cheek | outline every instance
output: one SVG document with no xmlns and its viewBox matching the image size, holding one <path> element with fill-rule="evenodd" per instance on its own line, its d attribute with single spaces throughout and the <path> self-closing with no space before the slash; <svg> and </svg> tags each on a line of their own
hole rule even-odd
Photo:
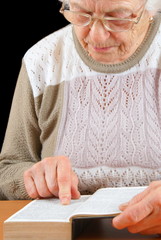
<svg viewBox="0 0 161 240">
<path fill-rule="evenodd" d="M 74 30 L 77 37 L 80 43 L 84 42 L 84 40 L 88 37 L 89 31 L 89 27 L 82 27 L 74 26 Z"/>
<path fill-rule="evenodd" d="M 127 48 L 131 47 L 134 37 L 135 36 L 131 33 L 126 32 L 122 33 L 119 33 L 116 37 L 117 41 L 120 43 L 120 47 L 123 48 Z"/>
</svg>

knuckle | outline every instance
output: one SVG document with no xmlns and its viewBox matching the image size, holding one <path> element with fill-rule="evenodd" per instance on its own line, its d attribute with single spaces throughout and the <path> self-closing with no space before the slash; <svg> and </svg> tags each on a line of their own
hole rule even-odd
<svg viewBox="0 0 161 240">
<path fill-rule="evenodd" d="M 48 157 L 46 158 L 45 158 L 41 160 L 41 164 L 44 165 L 49 164 L 52 160 L 53 162 L 53 157 Z"/>
<path fill-rule="evenodd" d="M 127 214 L 126 218 L 127 216 L 128 222 L 129 222 L 133 224 L 136 224 L 138 222 L 138 218 L 136 213 L 132 211 L 131 211 Z"/>
<path fill-rule="evenodd" d="M 58 182 L 61 183 L 65 183 L 63 184 L 70 182 L 70 177 L 67 173 L 66 175 L 60 175 L 58 178 Z"/>
<path fill-rule="evenodd" d="M 32 166 L 29 170 L 30 175 L 33 175 L 39 170 L 41 165 L 41 161 L 37 163 Z"/>
<path fill-rule="evenodd" d="M 58 158 L 58 162 L 62 163 L 61 164 L 66 166 L 67 168 L 67 166 L 70 167 L 71 167 L 70 161 L 68 157 L 64 156 L 59 156 Z"/>
<path fill-rule="evenodd" d="M 69 161 L 69 158 L 66 156 L 62 155 L 57 158 L 59 158 L 64 161 Z"/>
<path fill-rule="evenodd" d="M 40 197 L 45 198 L 50 196 L 51 195 L 48 190 L 44 190 L 46 189 L 42 190 L 39 192 Z"/>
<path fill-rule="evenodd" d="M 27 171 L 24 171 L 23 176 L 25 180 L 29 178 L 30 176 L 31 175 L 29 170 L 25 170 Z"/>
<path fill-rule="evenodd" d="M 32 198 L 34 199 L 38 197 L 39 197 L 37 191 L 35 191 L 35 190 L 32 186 L 28 186 L 26 187 L 28 195 Z"/>
<path fill-rule="evenodd" d="M 34 199 L 38 197 L 39 197 L 38 194 L 32 191 L 29 191 L 28 194 L 32 199 Z"/>
<path fill-rule="evenodd" d="M 138 233 L 137 228 L 135 227 L 129 227 L 127 228 L 130 233 Z"/>
<path fill-rule="evenodd" d="M 60 199 L 64 198 L 69 199 L 71 198 L 71 194 L 65 193 L 63 193 L 59 192 L 59 197 Z"/>
<path fill-rule="evenodd" d="M 55 183 L 49 183 L 48 187 L 50 192 L 53 193 L 54 196 L 57 196 L 58 194 L 59 189 L 57 184 Z"/>
</svg>

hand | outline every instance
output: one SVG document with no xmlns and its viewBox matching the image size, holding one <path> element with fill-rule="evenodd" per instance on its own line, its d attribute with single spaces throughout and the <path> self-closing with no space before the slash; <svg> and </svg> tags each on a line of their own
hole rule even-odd
<svg viewBox="0 0 161 240">
<path fill-rule="evenodd" d="M 62 156 L 58 156 L 56 157 L 50 157 L 46 158 L 39 162 L 33 165 L 31 168 L 24 172 L 24 181 L 26 190 L 29 196 L 34 199 L 37 198 L 49 198 L 54 196 L 59 198 L 60 199 L 62 204 L 69 204 L 71 199 L 71 198 L 76 199 L 80 197 L 80 194 L 78 190 L 78 179 L 76 175 L 72 170 L 71 166 L 70 161 L 67 157 Z"/>
<path fill-rule="evenodd" d="M 120 215 L 116 216 L 113 220 L 113 226 L 118 229 L 120 229 L 127 228 L 129 232 L 134 233 L 139 233 L 147 235 L 156 234 L 161 234 L 161 181 L 155 181 L 150 184 L 143 192 L 137 195 L 130 201 L 126 204 L 124 204 L 120 206 L 120 210 L 123 211 Z"/>
</svg>

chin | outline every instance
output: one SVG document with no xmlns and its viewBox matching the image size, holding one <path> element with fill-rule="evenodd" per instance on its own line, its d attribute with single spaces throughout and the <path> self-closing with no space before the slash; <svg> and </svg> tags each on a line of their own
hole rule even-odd
<svg viewBox="0 0 161 240">
<path fill-rule="evenodd" d="M 114 54 L 107 54 L 102 56 L 101 54 L 90 54 L 89 52 L 89 56 L 95 60 L 96 61 L 103 64 L 115 64 L 120 63 L 125 61 L 128 57 L 122 56 L 118 56 Z"/>
<path fill-rule="evenodd" d="M 117 56 L 116 52 L 114 52 L 116 53 L 112 52 L 108 51 L 110 52 L 104 51 L 105 52 L 101 51 L 103 52 L 90 51 L 90 49 L 88 49 L 89 56 L 95 60 L 95 61 L 105 64 L 112 64 L 120 61 L 119 60 L 118 58 L 117 60 Z"/>
<path fill-rule="evenodd" d="M 118 62 L 120 61 L 115 59 L 117 58 L 112 58 L 111 56 L 107 57 L 98 56 L 94 56 L 91 54 L 90 53 L 90 57 L 94 59 L 96 61 L 103 64 L 113 64 Z"/>
</svg>

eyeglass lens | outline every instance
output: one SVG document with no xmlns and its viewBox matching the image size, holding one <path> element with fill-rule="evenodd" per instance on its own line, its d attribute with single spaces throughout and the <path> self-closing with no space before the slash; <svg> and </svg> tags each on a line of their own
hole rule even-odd
<svg viewBox="0 0 161 240">
<path fill-rule="evenodd" d="M 67 20 L 75 25 L 81 26 L 85 26 L 89 24 L 90 24 L 91 20 L 92 20 L 91 16 L 89 16 L 85 14 L 80 14 L 76 12 L 68 11 L 70 10 L 65 10 L 64 13 L 64 15 Z M 110 20 L 105 18 L 101 21 L 103 21 L 104 26 L 114 31 L 127 30 L 131 28 L 133 25 L 135 23 L 127 20 Z"/>
</svg>

